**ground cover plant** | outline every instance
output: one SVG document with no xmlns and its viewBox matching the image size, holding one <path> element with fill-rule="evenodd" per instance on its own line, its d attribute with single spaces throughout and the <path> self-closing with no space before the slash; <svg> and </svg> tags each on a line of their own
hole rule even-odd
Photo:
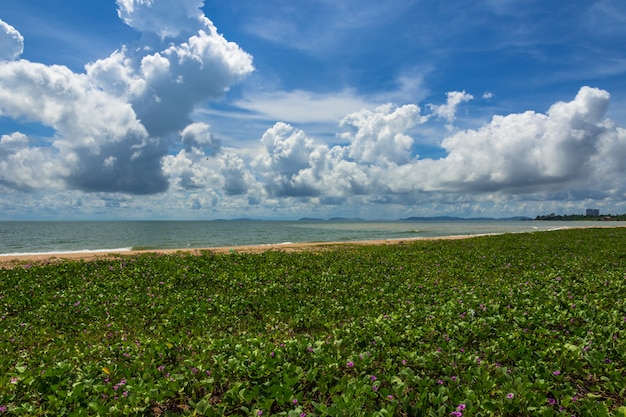
<svg viewBox="0 0 626 417">
<path fill-rule="evenodd" d="M 28 265 L 0 271 L 0 415 L 51 416 L 111 415 L 372 416 L 596 416 L 625 415 L 626 365 L 626 228 L 583 229 L 372 246 L 345 246 L 319 251 L 212 254 L 141 255 L 111 260 L 76 261 L 47 265 Z"/>
</svg>

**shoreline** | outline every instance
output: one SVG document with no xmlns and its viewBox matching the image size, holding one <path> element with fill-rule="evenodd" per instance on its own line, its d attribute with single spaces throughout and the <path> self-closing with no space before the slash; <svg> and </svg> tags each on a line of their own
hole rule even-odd
<svg viewBox="0 0 626 417">
<path fill-rule="evenodd" d="M 156 249 L 117 251 L 113 250 L 109 251 L 29 254 L 16 254 L 0 255 L 0 269 L 9 269 L 16 266 L 26 265 L 30 263 L 45 264 L 77 260 L 87 261 L 113 259 L 143 254 L 174 254 L 179 253 L 199 255 L 206 252 L 214 254 L 245 253 L 262 253 L 268 251 L 275 251 L 294 252 L 324 250 L 342 246 L 383 245 L 393 245 L 416 241 L 465 239 L 483 236 L 496 235 L 500 233 L 489 233 L 485 234 L 457 235 L 430 237 L 420 237 L 389 239 L 380 239 L 344 242 L 340 241 L 268 244 L 196 248 Z"/>
<path fill-rule="evenodd" d="M 299 252 L 304 251 L 325 250 L 343 246 L 380 245 L 393 245 L 419 241 L 468 239 L 478 237 L 499 235 L 505 233 L 485 233 L 483 234 L 453 235 L 428 237 L 418 237 L 387 239 L 378 239 L 346 242 L 338 241 L 268 244 L 194 248 L 156 249 L 118 251 L 114 250 L 106 251 L 83 252 L 0 255 L 0 270 L 26 265 L 33 263 L 38 265 L 80 260 L 85 261 L 114 259 L 143 254 L 174 254 L 179 253 L 199 255 L 206 252 L 214 254 L 243 253 L 261 253 L 269 251 Z M 575 227 L 567 226 L 537 232 L 547 232 L 558 230 L 596 228 L 619 228 L 626 227 L 626 225 L 603 225 L 601 226 L 591 226 Z"/>
</svg>

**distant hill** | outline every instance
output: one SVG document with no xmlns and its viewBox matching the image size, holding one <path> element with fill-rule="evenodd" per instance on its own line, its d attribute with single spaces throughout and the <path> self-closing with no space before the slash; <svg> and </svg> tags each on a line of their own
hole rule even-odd
<svg viewBox="0 0 626 417">
<path fill-rule="evenodd" d="M 523 216 L 518 216 L 503 218 L 479 217 L 481 218 L 467 218 L 451 216 L 434 216 L 432 217 L 412 217 L 399 219 L 405 221 L 490 221 L 494 220 L 507 221 L 520 221 L 533 220 L 532 218 Z"/>
</svg>

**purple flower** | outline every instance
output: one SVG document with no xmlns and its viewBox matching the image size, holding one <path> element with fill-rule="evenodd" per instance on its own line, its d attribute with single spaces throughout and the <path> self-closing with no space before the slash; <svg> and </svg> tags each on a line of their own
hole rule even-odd
<svg viewBox="0 0 626 417">
<path fill-rule="evenodd" d="M 512 399 L 514 397 L 514 393 L 508 393 L 506 397 L 508 399 Z"/>
<path fill-rule="evenodd" d="M 457 411 L 461 411 L 465 410 L 466 406 L 465 404 L 459 404 L 457 407 Z"/>
<path fill-rule="evenodd" d="M 292 404 L 297 405 L 298 403 L 298 401 L 295 397 L 292 401 Z"/>
<path fill-rule="evenodd" d="M 373 392 L 374 391 L 378 391 L 378 386 L 374 385 L 372 387 Z"/>
<path fill-rule="evenodd" d="M 377 379 L 377 377 L 373 375 L 371 375 L 370 378 L 372 381 L 376 381 Z"/>
<path fill-rule="evenodd" d="M 393 400 L 394 399 L 393 395 L 387 395 L 387 399 L 389 400 Z"/>
<path fill-rule="evenodd" d="M 263 412 L 262 410 L 258 410 L 257 412 L 257 416 L 262 416 Z"/>
<path fill-rule="evenodd" d="M 450 413 L 450 416 L 457 417 L 461 417 L 463 416 L 462 412 L 456 411 Z"/>
<path fill-rule="evenodd" d="M 306 417 L 307 414 L 304 412 L 300 414 L 300 417 Z"/>
<path fill-rule="evenodd" d="M 444 381 L 440 379 L 438 381 L 437 379 L 437 383 L 440 385 L 443 385 L 444 383 Z"/>
<path fill-rule="evenodd" d="M 354 367 L 354 363 L 352 361 L 348 361 L 347 363 L 347 367 L 351 368 Z"/>
<path fill-rule="evenodd" d="M 557 376 L 561 374 L 561 372 L 557 370 L 558 371 L 554 371 L 553 374 L 553 375 Z"/>
<path fill-rule="evenodd" d="M 0 405 L 0 413 L 3 413 L 7 411 L 7 407 L 6 405 L 2 405 L 1 407 Z"/>
<path fill-rule="evenodd" d="M 553 398 L 548 398 L 547 401 L 550 405 L 554 405 L 556 404 L 556 400 Z"/>
</svg>

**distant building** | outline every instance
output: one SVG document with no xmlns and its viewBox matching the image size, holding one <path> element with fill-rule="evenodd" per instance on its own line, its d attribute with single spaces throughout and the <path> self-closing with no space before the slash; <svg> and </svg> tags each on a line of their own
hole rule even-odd
<svg viewBox="0 0 626 417">
<path fill-rule="evenodd" d="M 586 209 L 586 216 L 589 217 L 598 217 L 600 214 L 599 209 Z"/>
</svg>

